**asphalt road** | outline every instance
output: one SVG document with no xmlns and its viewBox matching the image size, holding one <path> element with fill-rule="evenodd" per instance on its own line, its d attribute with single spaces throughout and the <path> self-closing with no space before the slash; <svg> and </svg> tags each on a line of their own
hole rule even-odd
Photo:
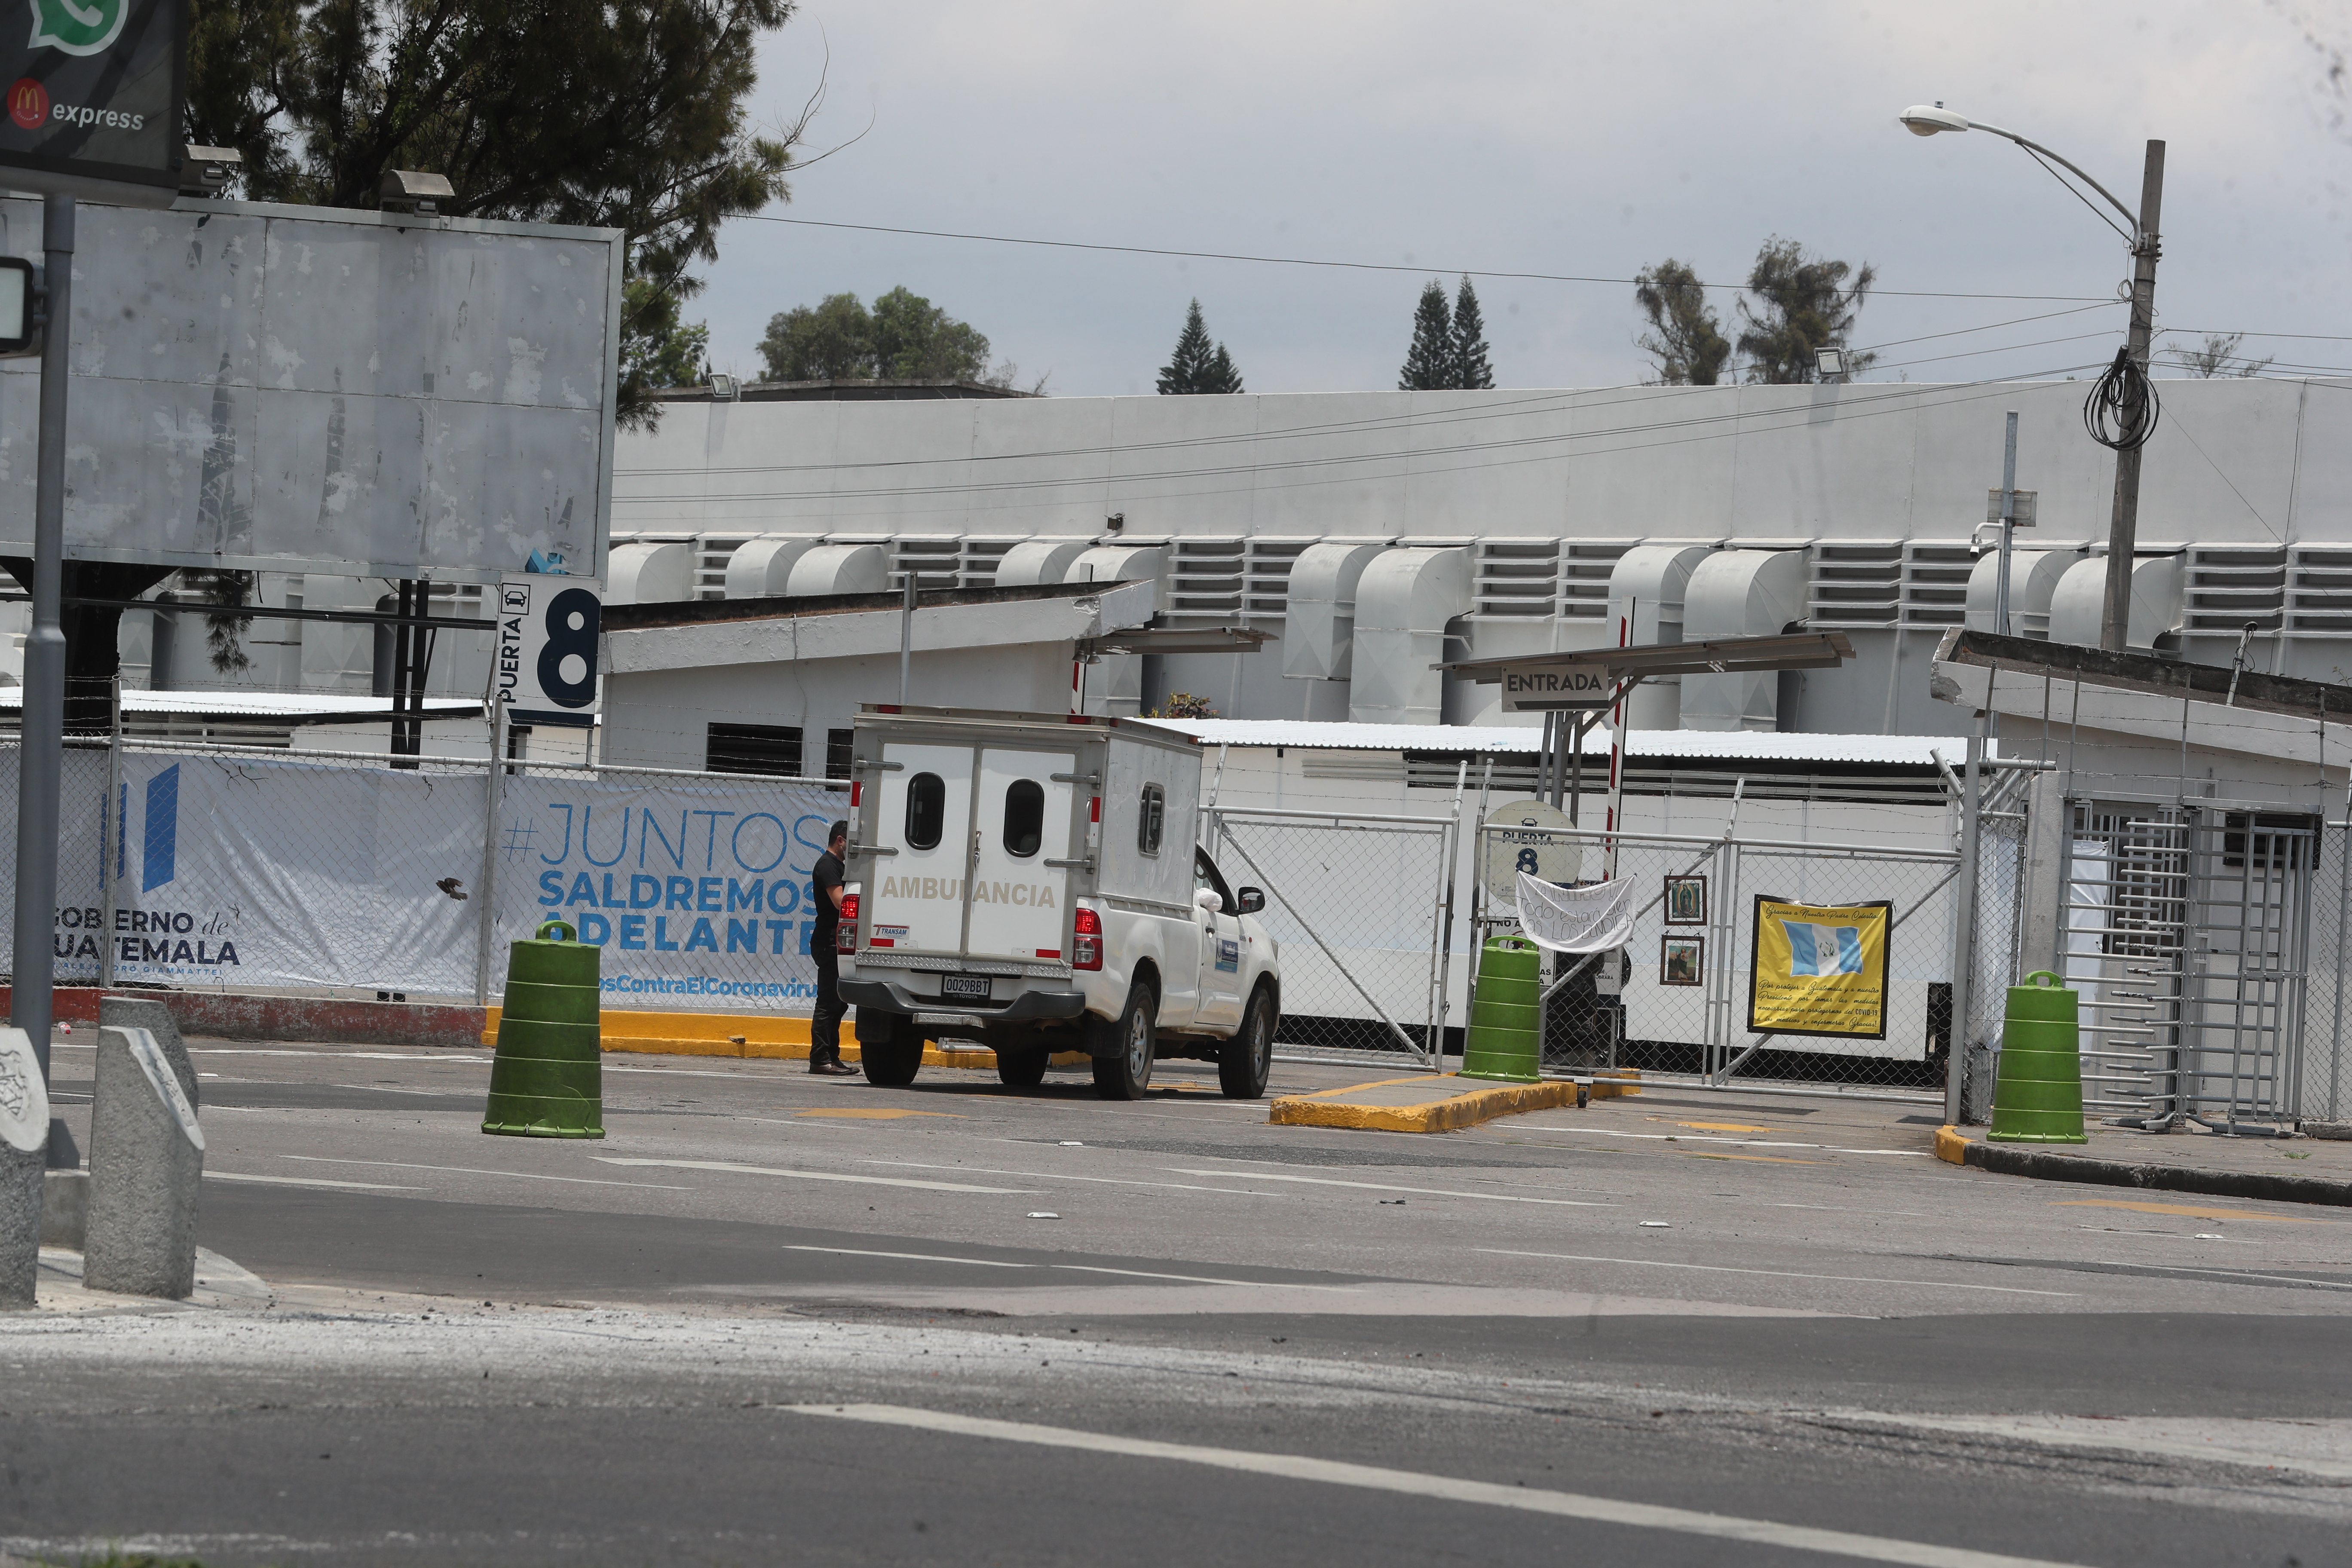
<svg viewBox="0 0 2352 1568">
<path fill-rule="evenodd" d="M 573 1142 L 481 1137 L 486 1055 L 196 1045 L 209 1149 L 200 1239 L 268 1284 L 192 1309 L 53 1310 L 0 1323 L 0 1551 L 61 1561 L 121 1544 L 230 1563 L 941 1562 L 1764 1563 L 1813 1562 L 2319 1564 L 2344 1561 L 2352 1505 L 2352 1214 L 2022 1182 L 1935 1163 L 1905 1108 L 1659 1093 L 1433 1137 L 1275 1127 L 1179 1063 L 1152 1100 L 1108 1105 L 1070 1073 L 1012 1092 L 987 1075 L 928 1071 L 909 1090 L 814 1079 L 790 1064 L 608 1058 L 606 1140 Z M 1276 1088 L 1328 1087 L 1348 1074 L 1278 1066 Z M 89 1072 L 78 1047 L 59 1053 L 60 1100 Z"/>
</svg>

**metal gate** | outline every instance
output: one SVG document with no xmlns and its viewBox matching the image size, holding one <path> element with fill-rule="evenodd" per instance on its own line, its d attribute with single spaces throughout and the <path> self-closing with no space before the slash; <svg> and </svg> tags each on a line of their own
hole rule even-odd
<svg viewBox="0 0 2352 1568">
<path fill-rule="evenodd" d="M 1259 886 L 1267 899 L 1259 920 L 1280 946 L 1281 1010 L 1276 1056 L 1287 1060 L 1404 1063 L 1434 1070 L 1442 1066 L 1453 926 L 1454 868 L 1460 799 L 1457 788 L 1454 815 L 1431 817 L 1213 808 L 1204 813 L 1209 852 L 1230 883 Z"/>
<path fill-rule="evenodd" d="M 2227 1133 L 2264 1133 L 2299 1114 L 2314 868 L 2319 848 L 2317 818 L 2217 802 L 2172 805 L 2078 799 L 2070 803 L 2065 854 L 2066 911 L 2062 934 L 2062 977 L 2081 994 L 2084 1110 L 2155 1131 L 2186 1121 Z"/>
</svg>

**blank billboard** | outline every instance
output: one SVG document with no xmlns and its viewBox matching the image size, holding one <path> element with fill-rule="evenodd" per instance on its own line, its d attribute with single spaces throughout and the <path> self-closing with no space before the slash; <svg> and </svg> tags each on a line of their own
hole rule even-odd
<svg viewBox="0 0 2352 1568">
<path fill-rule="evenodd" d="M 66 533 L 68 558 L 491 584 L 538 556 L 575 575 L 601 575 L 609 514 L 622 253 L 618 231 L 184 198 L 170 211 L 81 206 L 75 263 Z M 16 361 L 0 374 L 0 553 L 29 554 L 38 393 L 37 361 Z M 39 204 L 0 200 L 0 251 L 40 259 Z"/>
</svg>

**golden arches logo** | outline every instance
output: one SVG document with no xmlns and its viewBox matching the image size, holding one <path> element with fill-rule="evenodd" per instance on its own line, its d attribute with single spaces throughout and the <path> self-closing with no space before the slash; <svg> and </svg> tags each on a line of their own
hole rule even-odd
<svg viewBox="0 0 2352 1568">
<path fill-rule="evenodd" d="M 13 84 L 8 92 L 7 102 L 10 120 L 18 127 L 26 130 L 37 130 L 47 121 L 50 111 L 50 100 L 43 85 L 31 78 L 22 78 Z"/>
</svg>

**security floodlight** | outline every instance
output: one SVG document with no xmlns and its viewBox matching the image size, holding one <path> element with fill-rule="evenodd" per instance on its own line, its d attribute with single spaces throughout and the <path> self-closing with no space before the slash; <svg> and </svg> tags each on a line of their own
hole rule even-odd
<svg viewBox="0 0 2352 1568">
<path fill-rule="evenodd" d="M 735 376 L 722 373 L 712 373 L 709 379 L 712 398 L 717 401 L 734 401 L 740 397 L 740 386 Z"/>
<path fill-rule="evenodd" d="M 1822 347 L 1815 350 L 1816 367 L 1819 374 L 1825 379 L 1843 377 L 1845 374 L 1844 351 L 1839 347 Z"/>
<path fill-rule="evenodd" d="M 241 153 L 233 148 L 205 146 L 190 143 L 184 146 L 180 194 L 184 196 L 217 196 L 223 195 L 228 183 L 239 174 L 244 161 Z"/>
<path fill-rule="evenodd" d="M 379 201 L 383 210 L 430 216 L 439 214 L 444 203 L 455 202 L 454 188 L 445 175 L 427 172 L 394 170 L 385 173 L 379 189 Z"/>
<path fill-rule="evenodd" d="M 1946 110 L 1940 100 L 1931 106 L 1914 105 L 1898 115 L 1898 121 L 1915 134 L 1924 137 L 1945 132 L 1965 132 L 1972 128 L 1971 122 L 1964 117 Z"/>
</svg>

